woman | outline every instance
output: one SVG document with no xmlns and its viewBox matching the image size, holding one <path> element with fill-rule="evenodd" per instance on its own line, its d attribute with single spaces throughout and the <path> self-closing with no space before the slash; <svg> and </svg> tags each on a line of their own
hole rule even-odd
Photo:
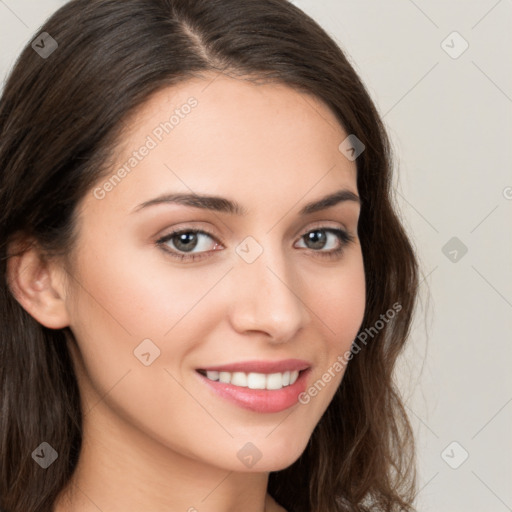
<svg viewBox="0 0 512 512">
<path fill-rule="evenodd" d="M 383 126 L 368 93 L 339 48 L 313 20 L 285 0 L 72 0 L 56 12 L 22 53 L 5 86 L 0 106 L 1 299 L 1 506 L 6 512 L 107 510 L 112 511 L 381 511 L 414 510 L 414 462 L 411 429 L 391 374 L 408 335 L 417 291 L 417 259 L 390 201 L 391 166 L 389 145 Z"/>
</svg>

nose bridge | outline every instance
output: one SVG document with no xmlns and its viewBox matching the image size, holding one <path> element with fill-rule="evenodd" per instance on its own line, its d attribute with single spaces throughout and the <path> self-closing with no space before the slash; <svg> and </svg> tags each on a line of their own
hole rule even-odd
<svg viewBox="0 0 512 512">
<path fill-rule="evenodd" d="M 236 328 L 241 331 L 248 330 L 254 330 L 265 331 L 277 340 L 284 341 L 289 338 L 302 327 L 309 317 L 307 310 L 296 286 L 297 282 L 293 277 L 293 268 L 287 260 L 287 256 L 283 251 L 281 245 L 270 237 L 265 237 L 265 243 L 261 243 L 252 237 L 247 237 L 236 249 L 237 255 L 234 276 L 236 290 L 233 299 L 232 320 Z"/>
</svg>

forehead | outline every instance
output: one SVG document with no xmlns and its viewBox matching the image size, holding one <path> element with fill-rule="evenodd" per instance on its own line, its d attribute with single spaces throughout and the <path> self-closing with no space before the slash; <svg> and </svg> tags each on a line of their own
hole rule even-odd
<svg viewBox="0 0 512 512">
<path fill-rule="evenodd" d="M 333 113 L 322 101 L 311 95 L 299 92 L 286 85 L 275 83 L 257 84 L 246 78 L 234 78 L 214 74 L 190 80 L 157 92 L 125 122 L 125 131 L 116 150 L 115 161 L 110 170 L 97 185 L 101 186 L 110 181 L 104 202 L 116 207 L 117 211 L 128 211 L 138 204 L 164 192 L 192 192 L 234 196 L 250 210 L 252 205 L 274 204 L 283 200 L 296 202 L 305 195 L 317 196 L 337 188 L 349 187 L 356 193 L 356 165 L 342 154 L 338 148 L 347 135 Z"/>
</svg>

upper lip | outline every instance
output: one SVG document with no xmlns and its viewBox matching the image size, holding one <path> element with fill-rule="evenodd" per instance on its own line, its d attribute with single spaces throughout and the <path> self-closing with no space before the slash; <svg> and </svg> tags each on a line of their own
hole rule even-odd
<svg viewBox="0 0 512 512">
<path fill-rule="evenodd" d="M 259 360 L 238 362 L 230 363 L 222 365 L 200 368 L 197 370 L 210 371 L 240 372 L 249 373 L 262 373 L 266 374 L 275 373 L 283 373 L 287 371 L 300 371 L 308 368 L 312 365 L 308 361 L 296 359 L 285 359 L 287 360 L 269 361 Z"/>
</svg>

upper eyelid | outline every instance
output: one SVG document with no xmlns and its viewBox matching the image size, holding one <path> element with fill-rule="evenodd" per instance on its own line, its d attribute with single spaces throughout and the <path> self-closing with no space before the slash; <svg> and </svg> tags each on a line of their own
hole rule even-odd
<svg viewBox="0 0 512 512">
<path fill-rule="evenodd" d="M 194 232 L 201 234 L 204 234 L 212 238 L 216 243 L 222 244 L 222 241 L 214 234 L 208 230 L 203 228 L 190 226 L 184 226 L 186 227 L 173 229 L 168 233 L 158 237 L 158 241 L 169 239 L 181 233 Z M 350 239 L 354 239 L 355 235 L 348 230 L 345 226 L 338 225 L 334 226 L 325 223 L 329 221 L 316 221 L 319 223 L 300 231 L 299 239 L 308 233 L 316 229 L 329 231 L 330 229 L 343 231 Z"/>
<path fill-rule="evenodd" d="M 184 227 L 176 228 L 172 228 L 169 232 L 158 237 L 159 238 L 164 238 L 168 236 L 186 232 L 197 232 L 206 234 L 214 238 L 219 241 L 219 237 L 207 228 L 198 227 L 190 225 L 190 226 L 185 225 Z M 301 236 L 315 229 L 338 229 L 344 231 L 349 235 L 350 231 L 346 226 L 338 224 L 336 225 L 331 225 L 327 223 L 330 221 L 316 221 L 314 224 L 304 229 L 299 231 L 298 233 L 303 233 L 299 236 Z"/>
</svg>

